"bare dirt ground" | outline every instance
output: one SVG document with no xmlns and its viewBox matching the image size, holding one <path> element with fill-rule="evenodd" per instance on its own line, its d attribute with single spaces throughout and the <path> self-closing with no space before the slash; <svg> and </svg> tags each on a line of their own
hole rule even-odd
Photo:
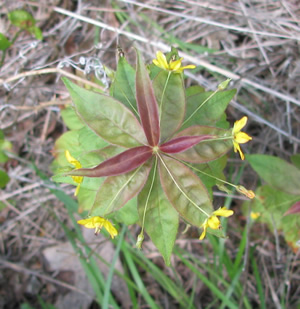
<svg viewBox="0 0 300 309">
<path fill-rule="evenodd" d="M 130 63 L 134 64 L 133 44 L 142 51 L 144 58 L 151 62 L 157 50 L 167 51 L 172 43 L 179 47 L 186 62 L 201 66 L 196 74 L 188 73 L 187 85 L 198 83 L 209 90 L 215 89 L 219 79 L 233 78 L 230 87 L 237 88 L 238 92 L 228 110 L 228 120 L 233 121 L 246 114 L 249 118 L 248 133 L 254 137 L 253 142 L 245 148 L 246 152 L 276 155 L 285 159 L 299 151 L 300 139 L 300 45 L 300 6 L 297 0 L 265 1 L 220 0 L 202 1 L 68 1 L 27 1 L 0 1 L 0 31 L 10 37 L 14 36 L 16 29 L 9 26 L 6 14 L 13 9 L 22 8 L 32 13 L 43 33 L 43 41 L 38 41 L 24 31 L 8 52 L 0 72 L 0 128 L 13 146 L 13 154 L 4 167 L 11 179 L 5 189 L 0 191 L 1 210 L 0 215 L 0 308 L 19 308 L 22 303 L 28 302 L 38 307 L 37 294 L 47 302 L 54 304 L 59 296 L 68 292 L 71 286 L 61 287 L 58 282 L 72 282 L 68 273 L 48 271 L 42 255 L 42 249 L 63 243 L 66 239 L 64 232 L 52 215 L 50 209 L 64 222 L 68 223 L 67 211 L 43 183 L 31 166 L 33 162 L 38 169 L 50 177 L 51 173 L 49 167 L 53 159 L 51 152 L 55 141 L 66 129 L 59 112 L 69 101 L 69 96 L 59 77 L 70 74 L 79 78 L 86 78 L 88 58 L 96 57 L 104 64 L 112 69 L 116 69 L 117 47 L 121 46 Z M 275 247 L 274 236 L 263 226 L 258 225 L 253 231 L 262 263 L 259 267 L 268 285 L 268 308 L 282 308 L 276 295 L 280 289 L 287 289 L 289 299 L 294 300 L 300 292 L 299 287 L 294 282 L 300 279 L 298 253 L 294 254 L 281 238 Z M 254 190 L 258 177 L 246 168 L 242 181 Z M 228 246 L 235 255 L 235 243 L 242 235 L 230 235 Z M 63 185 L 64 191 L 72 196 L 75 187 Z M 295 266 L 292 271 L 284 266 L 292 260 Z M 248 278 L 249 294 L 255 281 Z M 189 240 L 184 239 L 184 247 L 190 248 Z M 181 43 L 192 43 L 193 47 L 183 50 L 189 46 Z M 240 205 L 242 201 L 237 199 L 234 204 Z"/>
</svg>

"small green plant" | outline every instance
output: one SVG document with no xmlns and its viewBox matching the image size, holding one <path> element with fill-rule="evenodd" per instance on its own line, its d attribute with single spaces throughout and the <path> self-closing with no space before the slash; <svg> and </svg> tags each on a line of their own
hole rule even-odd
<svg viewBox="0 0 300 309">
<path fill-rule="evenodd" d="M 267 184 L 259 186 L 256 191 L 256 199 L 245 203 L 245 206 L 251 207 L 251 218 L 267 224 L 271 231 L 278 230 L 282 231 L 286 241 L 296 252 L 299 248 L 300 244 L 300 168 L 300 155 L 296 155 L 291 157 L 292 164 L 274 156 L 273 155 L 247 155 L 246 158 L 250 165 Z"/>
<path fill-rule="evenodd" d="M 214 210 L 212 202 L 212 186 L 229 184 L 252 199 L 255 193 L 241 186 L 236 186 L 225 181 L 223 170 L 226 165 L 226 154 L 232 147 L 245 159 L 239 144 L 248 142 L 252 138 L 240 130 L 246 125 L 247 117 L 243 117 L 230 128 L 224 113 L 228 104 L 235 94 L 235 90 L 225 90 L 230 80 L 222 82 L 214 92 L 206 92 L 201 86 L 195 86 L 185 89 L 183 79 L 183 70 L 195 68 L 191 65 L 182 67 L 177 50 L 173 48 L 166 56 L 159 51 L 152 64 L 146 67 L 138 50 L 136 71 L 128 63 L 124 57 L 120 57 L 114 79 L 110 88 L 110 96 L 84 89 L 64 78 L 64 82 L 74 103 L 71 109 L 63 111 L 63 117 L 70 130 L 57 140 L 54 153 L 56 158 L 54 165 L 56 172 L 54 181 L 72 183 L 77 186 L 75 193 L 78 198 L 81 211 L 88 210 L 87 218 L 77 222 L 88 228 L 94 228 L 97 234 L 103 226 L 113 238 L 117 235 L 117 230 L 109 220 L 130 224 L 139 223 L 142 229 L 137 241 L 137 247 L 141 248 L 145 230 L 165 259 L 166 264 L 170 264 L 170 258 L 178 230 L 179 216 L 188 224 L 202 228 L 201 239 L 208 233 L 224 238 L 219 217 L 229 217 L 234 212 L 224 207 Z"/>
<path fill-rule="evenodd" d="M 2 50 L 2 58 L 0 64 L 0 68 L 3 64 L 5 59 L 6 54 L 6 50 L 12 45 L 14 44 L 20 34 L 24 31 L 26 31 L 33 35 L 36 39 L 40 40 L 44 39 L 43 38 L 42 32 L 40 28 L 36 26 L 36 21 L 32 15 L 26 11 L 24 10 L 16 10 L 9 12 L 7 16 L 11 24 L 19 29 L 15 34 L 13 38 L 10 40 L 2 33 L 0 33 L 0 50 Z"/>
<path fill-rule="evenodd" d="M 6 163 L 9 159 L 9 158 L 6 153 L 12 149 L 12 145 L 9 141 L 5 140 L 5 138 L 4 134 L 2 130 L 0 130 L 0 189 L 4 188 L 6 186 L 10 179 L 8 175 L 5 170 L 4 170 L 2 165 Z M 1 208 L 1 204 L 0 202 L 0 206 Z"/>
</svg>

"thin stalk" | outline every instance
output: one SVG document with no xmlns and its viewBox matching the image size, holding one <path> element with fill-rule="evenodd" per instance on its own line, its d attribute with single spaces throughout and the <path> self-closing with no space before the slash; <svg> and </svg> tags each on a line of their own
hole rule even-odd
<svg viewBox="0 0 300 309">
<path fill-rule="evenodd" d="M 143 214 L 142 229 L 141 234 L 143 234 L 144 230 L 145 216 L 147 211 L 148 203 L 150 196 L 150 195 L 152 191 L 156 175 L 157 160 L 157 156 L 156 155 L 155 160 L 154 171 L 150 187 L 146 201 L 145 206 L 144 212 Z"/>
<path fill-rule="evenodd" d="M 139 114 L 135 107 L 133 105 L 128 98 L 123 90 L 124 89 L 120 89 L 122 93 L 126 99 L 128 103 L 131 107 L 135 113 L 138 118 L 139 116 Z"/>
<path fill-rule="evenodd" d="M 112 282 L 115 268 L 115 266 L 119 257 L 121 247 L 125 232 L 127 228 L 126 225 L 123 225 L 117 244 L 111 264 L 109 270 L 106 280 L 106 284 L 105 285 L 103 298 L 102 303 L 102 309 L 106 309 L 111 308 L 109 302 L 111 287 Z"/>
<path fill-rule="evenodd" d="M 182 123 L 182 126 L 187 122 L 197 113 L 200 108 L 204 106 L 204 104 L 208 102 L 214 95 L 220 91 L 220 90 L 218 87 L 207 99 L 203 101 L 201 105 L 199 105 L 197 109 Z"/>
<path fill-rule="evenodd" d="M 164 87 L 162 94 L 160 107 L 159 114 L 159 122 L 161 122 L 162 110 L 163 101 L 167 85 L 169 81 L 171 75 L 171 71 L 169 71 L 168 74 Z"/>
<path fill-rule="evenodd" d="M 118 196 L 122 191 L 135 176 L 141 168 L 144 165 L 142 165 L 138 167 L 134 173 L 123 185 L 118 191 L 111 201 L 106 209 L 104 214 L 102 215 L 105 216 L 113 204 L 115 200 L 116 200 Z M 94 207 L 92 207 L 89 212 L 88 216 L 89 216 Z"/>
<path fill-rule="evenodd" d="M 163 160 L 159 153 L 157 152 L 156 154 L 160 159 L 162 163 L 166 169 L 171 178 L 175 184 L 176 186 L 186 199 L 199 210 L 203 213 L 209 218 L 210 216 L 207 212 L 202 209 L 192 200 L 187 196 L 185 192 L 181 189 L 179 185 L 174 178 L 172 174 Z"/>
<path fill-rule="evenodd" d="M 235 188 L 238 186 L 231 183 L 214 176 L 198 169 L 192 165 L 182 160 L 176 158 L 176 160 L 177 160 L 190 168 L 194 170 L 207 176 L 217 180 L 231 186 Z"/>
</svg>

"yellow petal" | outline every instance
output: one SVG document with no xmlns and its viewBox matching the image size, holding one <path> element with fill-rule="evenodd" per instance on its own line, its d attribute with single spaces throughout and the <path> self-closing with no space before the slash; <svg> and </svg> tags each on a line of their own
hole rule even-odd
<svg viewBox="0 0 300 309">
<path fill-rule="evenodd" d="M 83 179 L 83 176 L 71 176 L 74 181 L 75 182 L 79 184 L 82 183 Z"/>
<path fill-rule="evenodd" d="M 218 219 L 216 215 L 211 216 L 208 220 L 208 226 L 211 228 L 217 230 L 215 229 L 219 229 L 220 225 L 220 220 Z"/>
<path fill-rule="evenodd" d="M 239 145 L 239 144 L 234 141 L 233 140 L 234 152 L 237 152 L 238 151 L 242 160 L 244 160 L 244 155 Z"/>
<path fill-rule="evenodd" d="M 165 56 L 161 51 L 158 51 L 156 54 L 157 60 L 155 59 L 156 60 L 155 63 L 153 59 L 153 62 L 154 64 L 164 69 L 168 70 L 169 68 L 169 66 Z"/>
<path fill-rule="evenodd" d="M 243 132 L 241 132 L 237 133 L 234 137 L 235 141 L 240 144 L 242 144 L 246 143 L 251 140 L 252 140 L 252 137 L 251 137 L 247 134 Z"/>
<path fill-rule="evenodd" d="M 181 59 L 173 61 L 171 60 L 169 65 L 170 69 L 170 70 L 175 71 L 179 70 L 181 66 L 181 61 L 182 63 L 183 58 L 179 58 Z"/>
<path fill-rule="evenodd" d="M 245 157 L 240 147 L 239 145 L 237 149 L 240 155 L 242 161 L 243 159 L 244 161 Z"/>
<path fill-rule="evenodd" d="M 216 216 L 228 217 L 232 215 L 233 215 L 234 212 L 232 210 L 228 210 L 226 207 L 222 207 L 221 209 L 221 207 L 212 213 Z"/>
<path fill-rule="evenodd" d="M 160 64 L 162 63 L 158 62 L 155 58 L 153 61 L 153 62 L 156 66 L 162 69 L 164 69 L 166 68 L 162 65 Z"/>
<path fill-rule="evenodd" d="M 188 65 L 181 68 L 184 70 L 185 69 L 194 69 L 197 67 L 194 65 Z"/>
<path fill-rule="evenodd" d="M 102 225 L 103 225 L 106 220 L 104 218 L 97 216 L 93 217 L 87 219 L 84 219 L 77 221 L 77 223 L 86 227 L 87 228 L 96 228 Z"/>
<path fill-rule="evenodd" d="M 259 212 L 251 212 L 251 214 L 250 215 L 253 220 L 255 220 L 261 216 L 261 213 Z"/>
<path fill-rule="evenodd" d="M 112 223 L 107 220 L 105 220 L 104 225 L 105 228 L 110 235 L 112 239 L 116 236 L 118 235 L 118 233 L 116 229 L 112 224 Z"/>
<path fill-rule="evenodd" d="M 204 224 L 202 225 L 203 229 L 203 231 L 199 238 L 199 240 L 203 240 L 205 238 L 208 225 L 207 222 L 207 221 L 206 219 L 206 224 Z"/>
<path fill-rule="evenodd" d="M 65 156 L 68 162 L 71 164 L 77 169 L 82 167 L 80 162 L 73 157 L 71 155 L 69 151 L 67 150 L 65 150 Z"/>
<path fill-rule="evenodd" d="M 75 196 L 77 196 L 79 192 L 80 187 L 80 183 L 76 188 L 74 195 Z"/>
<path fill-rule="evenodd" d="M 235 134 L 241 131 L 242 128 L 246 125 L 248 118 L 245 116 L 243 117 L 239 120 L 238 120 L 234 123 L 233 132 Z"/>
</svg>

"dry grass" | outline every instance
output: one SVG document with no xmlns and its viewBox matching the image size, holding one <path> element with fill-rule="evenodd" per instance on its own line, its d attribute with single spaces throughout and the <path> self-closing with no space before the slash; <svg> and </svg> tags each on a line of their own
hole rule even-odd
<svg viewBox="0 0 300 309">
<path fill-rule="evenodd" d="M 0 127 L 13 145 L 15 154 L 5 166 L 12 179 L 4 191 L 0 191 L 0 200 L 6 207 L 0 212 L 0 250 L 1 254 L 0 297 L 0 307 L 15 308 L 26 299 L 32 299 L 46 286 L 46 301 L 53 302 L 59 290 L 58 286 L 47 281 L 47 273 L 44 278 L 34 276 L 35 271 L 44 274 L 44 269 L 40 257 L 41 249 L 64 240 L 63 232 L 48 210 L 52 209 L 65 223 L 69 220 L 66 211 L 43 184 L 28 164 L 33 161 L 42 172 L 50 175 L 49 166 L 52 160 L 51 152 L 54 142 L 66 129 L 60 117 L 60 107 L 69 101 L 67 92 L 60 80 L 60 76 L 67 75 L 76 78 L 76 69 L 84 71 L 84 65 L 79 64 L 80 57 L 98 57 L 102 63 L 114 69 L 116 65 L 116 46 L 121 46 L 130 61 L 134 62 L 133 41 L 150 62 L 158 48 L 165 51 L 169 46 L 170 34 L 183 42 L 207 47 L 211 50 L 201 53 L 188 49 L 181 53 L 186 61 L 202 67 L 196 75 L 188 74 L 188 84 L 199 83 L 208 89 L 214 89 L 219 82 L 229 76 L 233 80 L 231 87 L 238 88 L 238 94 L 230 106 L 228 116 L 231 121 L 245 114 L 249 116 L 250 124 L 248 128 L 254 140 L 247 150 L 252 153 L 272 154 L 286 159 L 299 151 L 300 139 L 300 62 L 299 54 L 300 32 L 300 11 L 299 2 L 295 0 L 267 1 L 260 0 L 256 1 L 213 0 L 209 1 L 133 1 L 129 0 L 115 1 L 118 8 L 111 6 L 109 0 L 100 6 L 97 1 L 79 1 L 77 6 L 71 1 L 41 1 L 37 2 L 23 1 L 0 1 L 1 15 L 13 9 L 24 8 L 34 15 L 43 31 L 44 39 L 41 43 L 24 32 L 8 53 L 0 73 Z M 260 268 L 267 287 L 268 308 L 281 308 L 277 295 L 286 288 L 290 303 L 299 293 L 299 288 L 293 284 L 299 277 L 299 265 L 286 245 L 280 241 L 276 250 L 273 236 L 266 231 L 257 229 L 254 234 L 264 234 L 263 240 L 255 236 L 254 241 L 257 245 L 257 254 L 261 262 Z M 250 293 L 255 282 L 251 274 L 245 273 L 243 277 Z M 257 177 L 246 170 L 243 182 L 254 185 Z M 15 29 L 7 27 L 7 21 L 3 17 L 0 26 L 9 36 L 13 36 Z M 232 235 L 228 245 L 235 255 L 235 239 L 241 235 Z M 122 23 L 115 14 L 128 14 Z M 65 192 L 71 193 L 73 188 L 64 185 Z M 150 21 L 162 27 L 163 31 L 155 27 Z M 287 262 L 291 267 L 284 268 Z M 201 285 L 197 292 L 201 294 Z"/>
</svg>

